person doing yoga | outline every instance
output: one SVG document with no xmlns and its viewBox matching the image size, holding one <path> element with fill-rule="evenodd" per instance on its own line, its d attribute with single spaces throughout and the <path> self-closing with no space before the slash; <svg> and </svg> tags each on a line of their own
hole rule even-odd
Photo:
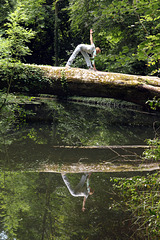
<svg viewBox="0 0 160 240">
<path fill-rule="evenodd" d="M 95 45 L 93 41 L 93 35 L 92 37 L 93 31 L 94 30 L 90 29 L 90 45 L 86 44 L 80 44 L 76 47 L 74 51 L 70 57 L 67 62 L 66 67 L 70 67 L 73 62 L 75 59 L 78 53 L 79 53 L 80 51 L 83 56 L 86 62 L 87 66 L 89 69 L 90 70 L 95 70 L 95 71 L 97 70 L 95 65 L 95 61 L 94 59 L 97 54 L 101 52 L 101 49 L 99 47 L 95 47 Z M 89 56 L 89 55 L 90 54 L 91 54 L 92 64 Z"/>
</svg>

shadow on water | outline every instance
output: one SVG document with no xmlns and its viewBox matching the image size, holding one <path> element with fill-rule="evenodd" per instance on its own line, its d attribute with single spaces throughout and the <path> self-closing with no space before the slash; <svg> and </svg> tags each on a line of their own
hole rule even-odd
<svg viewBox="0 0 160 240">
<path fill-rule="evenodd" d="M 135 109 L 129 109 L 115 108 L 103 106 L 91 106 L 86 104 L 57 102 L 53 101 L 43 100 L 44 102 L 34 109 L 34 114 L 27 116 L 27 123 L 10 128 L 1 136 L 0 155 L 0 165 L 1 169 L 0 180 L 1 193 L 0 214 L 0 239 L 27 239 L 37 240 L 58 239 L 93 239 L 120 240 L 139 239 L 134 237 L 135 228 L 131 223 L 130 212 L 123 209 L 121 205 L 121 201 L 111 183 L 110 177 L 130 177 L 136 175 L 145 175 L 147 171 L 159 169 L 159 163 L 142 160 L 142 155 L 146 145 L 145 139 L 154 138 L 156 126 L 159 116 Z M 78 185 L 83 174 L 86 181 Z M 86 210 L 82 211 L 84 202 Z M 92 193 L 88 195 L 88 190 Z M 89 182 L 87 180 L 90 175 Z"/>
</svg>

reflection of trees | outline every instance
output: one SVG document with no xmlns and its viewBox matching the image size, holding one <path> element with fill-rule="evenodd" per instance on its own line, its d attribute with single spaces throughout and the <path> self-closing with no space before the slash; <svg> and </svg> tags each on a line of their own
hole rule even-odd
<svg viewBox="0 0 160 240">
<path fill-rule="evenodd" d="M 51 177 L 53 175 L 49 175 L 46 179 L 45 175 L 36 173 L 31 174 L 29 173 L 5 173 L 1 175 L 1 189 L 4 189 L 1 193 L 1 208 L 3 211 L 3 218 L 2 218 L 4 229 L 10 239 L 12 239 L 17 235 L 19 240 L 20 239 L 26 240 L 31 239 L 47 239 L 47 236 L 52 235 L 56 235 L 55 230 L 55 226 L 59 221 L 57 217 L 60 208 L 59 201 L 60 197 L 56 194 L 54 194 L 55 186 L 52 182 L 57 181 Z"/>
<path fill-rule="evenodd" d="M 101 108 L 93 107 L 85 105 L 65 104 L 61 110 L 58 116 L 57 133 L 57 137 L 61 143 L 72 145 L 108 145 L 116 143 L 117 144 L 122 143 L 127 143 L 126 136 L 133 138 L 132 130 L 134 129 L 131 127 L 127 127 L 132 124 L 128 122 L 130 118 L 131 121 L 131 116 L 129 118 L 129 112 L 127 115 L 125 110 L 121 109 Z"/>
<path fill-rule="evenodd" d="M 7 172 L 0 175 L 0 184 L 1 192 L 0 197 L 1 201 L 0 205 L 1 221 L 1 232 L 5 231 L 10 240 L 15 238 L 20 240 L 37 239 L 43 240 L 52 239 L 105 239 L 107 235 L 109 239 L 116 239 L 116 234 L 122 237 L 119 239 L 125 239 L 121 222 L 125 216 L 121 214 L 121 210 L 117 209 L 113 211 L 108 209 L 114 197 L 111 193 L 111 187 L 109 184 L 109 178 L 106 178 L 106 174 L 95 174 L 93 178 L 92 185 L 94 184 L 95 194 L 87 200 L 86 206 L 87 210 L 86 212 L 81 212 L 82 199 L 73 198 L 65 187 L 60 175 L 61 174 L 31 173 L 11 173 Z M 76 184 L 77 179 L 77 175 L 73 174 L 72 178 Z"/>
<path fill-rule="evenodd" d="M 38 144 L 42 144 L 51 143 L 54 145 L 97 145 L 132 144 L 140 144 L 147 135 L 149 130 L 148 125 L 150 124 L 151 128 L 152 128 L 153 116 L 145 115 L 145 117 L 142 113 L 136 112 L 131 112 L 126 109 L 111 108 L 100 106 L 99 107 L 93 106 L 69 103 L 58 102 L 54 101 L 46 101 L 44 105 L 44 109 L 40 109 L 41 114 L 46 117 L 46 119 L 50 118 L 51 124 L 49 125 L 40 125 L 36 124 L 24 129 L 16 133 L 17 138 L 23 139 L 24 142 L 28 141 L 32 141 Z M 141 130 L 142 126 L 144 126 L 144 131 Z M 150 128 L 150 133 L 152 133 L 152 129 Z M 144 135 L 141 135 L 143 131 Z"/>
<path fill-rule="evenodd" d="M 12 123 L 16 123 L 20 124 L 14 116 L 14 111 L 10 115 L 8 110 L 4 113 L 3 118 L 0 122 L 0 129 L 2 129 L 0 133 L 0 148 L 3 148 L 3 152 L 0 151 L 0 166 L 4 169 L 19 169 L 24 170 L 37 168 L 41 163 L 46 164 L 49 162 L 53 163 L 76 162 L 82 158 L 89 162 L 97 162 L 98 159 L 104 162 L 109 160 L 113 160 L 113 149 L 108 153 L 102 151 L 98 152 L 93 150 L 84 153 L 83 150 L 72 150 L 72 151 L 60 149 L 59 150 L 53 149 L 53 146 L 62 145 L 81 146 L 102 146 L 111 145 L 142 144 L 144 140 L 152 130 L 152 127 L 148 129 L 148 124 L 153 121 L 153 115 L 145 119 L 145 125 L 147 122 L 146 135 L 145 132 L 145 127 L 142 129 L 144 117 L 141 113 L 133 112 L 131 113 L 125 109 L 106 108 L 103 106 L 96 107 L 86 105 L 71 103 L 52 101 L 47 100 L 46 104 L 42 104 L 41 114 L 44 116 L 50 115 L 52 120 L 49 125 L 47 122 L 42 124 L 25 124 L 18 127 Z M 120 154 L 116 154 L 116 159 L 120 157 Z M 7 107 L 10 109 L 11 107 L 8 103 Z M 5 145 L 1 146 L 2 141 Z M 11 119 L 9 121 L 9 114 Z"/>
</svg>

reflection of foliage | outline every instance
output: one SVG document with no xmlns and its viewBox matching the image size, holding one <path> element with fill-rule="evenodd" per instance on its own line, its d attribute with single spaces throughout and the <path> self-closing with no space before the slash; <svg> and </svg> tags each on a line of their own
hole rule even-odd
<svg viewBox="0 0 160 240">
<path fill-rule="evenodd" d="M 41 239 L 45 240 L 50 239 L 84 239 L 88 238 L 97 239 L 105 239 L 107 233 L 111 240 L 115 240 L 117 236 L 124 236 L 120 239 L 125 239 L 126 235 L 121 231 L 123 227 L 120 221 L 124 220 L 125 215 L 121 214 L 122 210 L 119 211 L 109 210 L 108 206 L 113 200 L 114 196 L 110 194 L 111 190 L 109 179 L 106 182 L 106 174 L 99 174 L 92 176 L 91 183 L 97 193 L 88 199 L 86 204 L 87 212 L 83 213 L 81 210 L 82 202 L 82 198 L 75 198 L 70 195 L 61 178 L 60 174 L 46 173 L 30 173 L 6 172 L 0 174 L 0 186 L 1 190 L 0 195 L 0 213 L 1 217 L 0 232 L 4 231 L 10 240 L 17 239 L 22 240 L 26 240 L 30 239 L 34 240 Z M 74 184 L 79 178 L 79 174 L 73 174 L 71 177 Z"/>
<path fill-rule="evenodd" d="M 33 114 L 30 110 L 26 110 L 21 106 L 20 105 L 21 101 L 17 100 L 16 96 L 15 96 L 12 94 L 8 94 L 0 93 L 0 152 L 2 151 L 6 151 L 6 146 L 12 144 L 16 138 L 16 134 L 12 134 L 16 132 L 22 130 L 20 129 L 26 127 L 26 117 L 27 115 L 31 115 Z M 19 137 L 19 142 L 22 138 L 23 137 Z M 4 163 L 4 158 L 2 162 Z M 7 94 L 7 98 L 6 96 Z"/>
<path fill-rule="evenodd" d="M 33 140 L 35 143 L 40 144 L 45 144 L 46 143 L 46 139 L 41 138 L 37 135 L 37 131 L 33 128 L 32 128 L 27 135 L 28 138 Z"/>
<path fill-rule="evenodd" d="M 147 159 L 151 159 L 156 160 L 156 161 L 160 159 L 160 140 L 159 138 L 155 138 L 155 139 L 152 140 L 152 139 L 147 140 L 147 142 L 150 147 L 150 148 L 145 150 L 144 154 L 144 158 Z"/>
<path fill-rule="evenodd" d="M 13 124 L 17 124 L 21 122 L 15 117 L 16 115 L 20 117 L 21 120 L 25 118 L 25 113 L 22 108 L 18 108 L 20 107 L 15 103 L 9 104 L 9 100 L 10 101 L 14 102 L 15 98 L 13 95 L 9 95 L 6 101 L 6 94 L 1 94 L 0 97 L 0 103 L 2 107 L 5 98 L 5 104 L 0 110 L 1 119 L 0 120 L 0 136 L 1 140 L 0 142 L 3 143 L 2 139 L 8 131 L 12 129 L 13 125 Z M 11 141 L 9 140 L 8 142 L 4 142 L 7 143 L 8 143 Z"/>
<path fill-rule="evenodd" d="M 6 173 L 2 174 L 1 172 L 0 180 L 1 194 L 0 193 L 1 203 L 1 213 L 3 217 L 3 225 L 5 232 L 6 232 L 9 239 L 15 239 L 13 238 L 17 236 L 15 232 L 19 224 L 19 211 L 24 212 L 28 210 L 29 206 L 25 200 L 25 198 L 19 198 L 20 194 L 26 195 L 27 185 L 23 182 L 25 179 L 23 175 L 21 176 L 17 173 L 11 174 L 13 173 Z M 14 185 L 17 181 L 18 185 Z M 8 194 L 8 190 L 10 193 L 12 194 Z"/>
<path fill-rule="evenodd" d="M 137 228 L 136 235 L 148 239 L 155 239 L 153 240 L 159 239 L 160 235 L 160 229 L 159 231 L 160 221 L 160 199 L 159 190 L 160 192 L 159 177 L 160 177 L 159 172 L 151 175 L 147 175 L 147 177 L 139 177 L 141 176 L 130 178 L 118 178 L 114 179 L 115 184 L 114 186 L 119 189 L 119 194 L 123 199 L 124 206 L 133 213 L 134 218 L 133 227 L 135 226 Z M 133 235 L 131 239 L 136 239 Z"/>
<path fill-rule="evenodd" d="M 160 160 L 160 132 L 159 134 L 160 126 L 160 122 L 158 121 L 156 122 L 154 122 L 153 126 L 155 135 L 154 138 L 155 139 L 147 139 L 146 141 L 149 146 L 149 148 L 144 151 L 143 156 L 144 154 L 144 159 L 148 159 L 151 160 L 149 159 L 156 161 Z"/>
<path fill-rule="evenodd" d="M 56 135 L 59 143 L 63 142 L 64 144 L 77 145 L 106 145 L 115 144 L 127 143 L 130 138 L 133 142 L 136 134 L 132 132 L 136 125 L 138 127 L 145 124 L 143 115 L 139 113 L 126 111 L 126 109 L 93 107 L 85 105 L 75 104 L 61 104 L 63 103 L 57 105 L 58 109 L 57 115 L 56 112 L 53 119 L 57 121 L 56 128 Z M 150 121 L 150 119 L 145 116 L 145 121 Z M 140 138 L 138 131 L 137 133 L 137 138 Z M 52 108 L 51 103 L 50 104 L 50 108 Z"/>
<path fill-rule="evenodd" d="M 56 214 L 57 216 L 59 207 L 58 202 L 59 196 L 54 194 L 54 190 L 52 186 L 52 176 L 45 178 L 45 176 L 37 173 L 30 174 L 28 173 L 5 173 L 1 175 L 0 179 L 1 189 L 1 213 L 3 224 L 3 229 L 7 235 L 10 240 L 14 239 L 14 237 L 18 236 L 18 239 L 28 240 L 29 239 L 46 239 L 45 235 L 51 234 L 48 232 L 52 232 L 51 229 L 54 231 L 54 225 L 58 224 L 62 220 L 54 218 Z M 57 213 L 53 210 L 56 205 Z M 27 228 L 27 234 L 25 233 Z"/>
<path fill-rule="evenodd" d="M 26 128 L 21 128 L 20 132 L 15 134 L 18 136 L 23 134 L 23 139 L 29 139 L 37 143 L 51 143 L 55 145 L 114 145 L 129 144 L 127 143 L 134 144 L 141 144 L 149 133 L 148 125 L 152 126 L 153 118 L 153 116 L 149 115 L 144 115 L 140 112 L 134 111 L 129 111 L 125 108 L 115 108 L 100 106 L 92 106 L 85 104 L 81 104 L 62 102 L 49 99 L 49 100 L 42 99 L 43 103 L 39 109 L 35 120 L 39 122 L 43 120 L 43 124 L 35 124 Z M 47 119 L 49 119 L 50 123 L 49 125 L 45 124 L 44 126 L 44 122 L 47 123 Z M 144 131 L 140 128 L 143 126 L 144 127 Z M 152 127 L 150 129 L 150 133 L 152 133 Z M 19 139 L 22 139 L 22 136 L 19 136 Z"/>
</svg>

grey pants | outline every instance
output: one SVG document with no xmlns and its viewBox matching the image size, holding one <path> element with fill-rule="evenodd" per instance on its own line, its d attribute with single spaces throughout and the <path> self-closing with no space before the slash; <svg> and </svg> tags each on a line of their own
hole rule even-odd
<svg viewBox="0 0 160 240">
<path fill-rule="evenodd" d="M 81 44 L 77 46 L 72 54 L 69 59 L 67 63 L 67 65 L 68 65 L 70 66 L 73 62 L 79 52 L 81 52 L 81 53 L 83 56 L 85 60 L 88 67 L 91 68 L 92 68 L 92 66 L 89 55 L 88 54 L 88 50 L 91 50 L 89 49 L 90 45 L 92 48 L 92 45 Z"/>
<path fill-rule="evenodd" d="M 65 174 L 63 175 L 62 176 L 64 182 L 72 196 L 77 197 L 81 196 L 85 196 L 86 198 L 88 197 L 88 193 L 84 186 L 85 184 L 85 182 L 88 176 L 87 172 L 86 174 L 83 174 L 81 178 L 79 183 L 78 184 L 75 188 L 72 187 L 66 175 Z"/>
</svg>

